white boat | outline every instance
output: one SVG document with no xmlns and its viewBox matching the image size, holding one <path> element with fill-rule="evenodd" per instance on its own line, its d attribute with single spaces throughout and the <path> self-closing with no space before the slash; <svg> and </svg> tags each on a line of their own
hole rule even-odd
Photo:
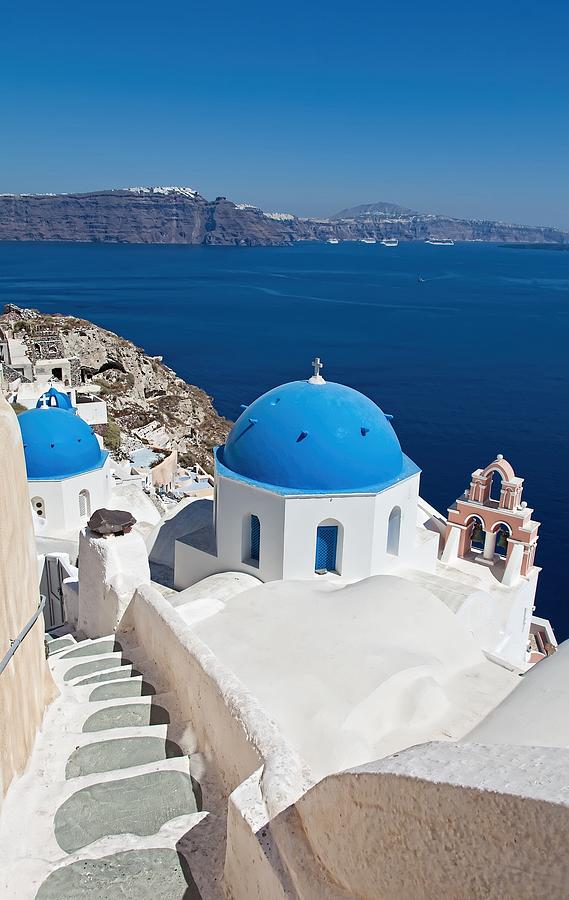
<svg viewBox="0 0 569 900">
<path fill-rule="evenodd" d="M 381 241 L 382 246 L 393 247 L 397 247 L 399 242 L 398 243 L 398 239 L 392 238 L 386 238 Z"/>
<path fill-rule="evenodd" d="M 454 242 L 452 239 L 438 238 L 427 238 L 425 241 L 426 244 L 448 246 L 454 246 Z"/>
<path fill-rule="evenodd" d="M 374 238 L 370 238 L 366 237 L 361 239 L 361 242 L 367 244 L 374 244 L 376 243 L 376 239 Z"/>
<path fill-rule="evenodd" d="M 338 244 L 341 242 L 336 238 L 332 238 L 334 237 L 327 239 L 327 243 L 332 244 Z"/>
</svg>

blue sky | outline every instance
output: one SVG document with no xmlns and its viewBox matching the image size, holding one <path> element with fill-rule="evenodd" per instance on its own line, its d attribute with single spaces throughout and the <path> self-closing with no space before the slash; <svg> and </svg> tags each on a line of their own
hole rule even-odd
<svg viewBox="0 0 569 900">
<path fill-rule="evenodd" d="M 32 2 L 4 0 L 0 8 L 0 192 L 75 191 L 134 185 L 177 184 L 192 186 L 209 198 L 221 193 L 232 199 L 302 214 L 329 214 L 345 206 L 382 199 L 428 211 L 569 227 L 569 179 L 568 4 L 559 2 L 414 2 L 251 2 L 154 2 L 123 0 Z"/>
</svg>

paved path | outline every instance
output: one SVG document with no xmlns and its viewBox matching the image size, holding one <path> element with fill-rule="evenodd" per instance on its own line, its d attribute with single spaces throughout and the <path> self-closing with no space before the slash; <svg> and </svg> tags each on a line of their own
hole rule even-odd
<svg viewBox="0 0 569 900">
<path fill-rule="evenodd" d="M 50 666 L 60 694 L 47 713 L 26 773 L 11 786 L 1 811 L 0 832 L 0 896 L 9 900 L 184 900 L 219 900 L 222 896 L 220 885 L 225 827 L 222 816 L 204 812 L 201 792 L 220 811 L 225 807 L 216 781 L 196 748 L 190 727 L 176 717 L 176 696 L 161 692 L 155 679 L 141 675 L 113 636 L 79 643 L 67 636 L 50 642 Z"/>
</svg>

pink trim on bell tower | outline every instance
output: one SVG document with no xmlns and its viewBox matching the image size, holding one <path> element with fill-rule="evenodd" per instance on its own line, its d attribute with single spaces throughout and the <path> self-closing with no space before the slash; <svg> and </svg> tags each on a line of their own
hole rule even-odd
<svg viewBox="0 0 569 900">
<path fill-rule="evenodd" d="M 472 473 L 470 487 L 449 510 L 445 547 L 451 547 L 451 535 L 459 529 L 458 543 L 454 536 L 457 557 L 470 558 L 487 565 L 492 565 L 501 558 L 496 541 L 503 550 L 505 541 L 505 564 L 502 579 L 503 584 L 514 584 L 519 578 L 528 576 L 533 571 L 539 524 L 531 518 L 533 512 L 522 499 L 523 479 L 516 476 L 511 464 L 500 453 L 485 469 L 478 469 Z M 494 473 L 501 479 L 499 498 L 492 498 L 491 493 Z M 443 553 L 443 559 L 451 555 Z"/>
</svg>

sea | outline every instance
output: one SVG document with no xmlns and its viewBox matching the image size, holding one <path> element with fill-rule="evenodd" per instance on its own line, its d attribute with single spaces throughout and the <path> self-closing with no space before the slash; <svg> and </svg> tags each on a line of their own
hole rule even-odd
<svg viewBox="0 0 569 900">
<path fill-rule="evenodd" d="M 541 524 L 536 561 L 543 569 L 538 587 L 537 614 L 550 618 L 560 640 L 569 636 L 568 557 L 569 513 L 569 365 L 569 252 L 474 243 L 439 246 L 402 242 L 395 248 L 357 243 L 301 243 L 289 247 L 263 248 L 108 244 L 0 242 L 0 302 L 81 316 L 130 339 L 213 396 L 217 411 L 234 420 L 241 407 L 278 383 L 310 377 L 312 358 L 321 356 L 325 379 L 345 383 L 367 394 L 391 415 L 403 449 L 422 468 L 422 496 L 443 512 L 468 487 L 471 473 L 502 453 L 524 479 L 524 498 Z"/>
</svg>

